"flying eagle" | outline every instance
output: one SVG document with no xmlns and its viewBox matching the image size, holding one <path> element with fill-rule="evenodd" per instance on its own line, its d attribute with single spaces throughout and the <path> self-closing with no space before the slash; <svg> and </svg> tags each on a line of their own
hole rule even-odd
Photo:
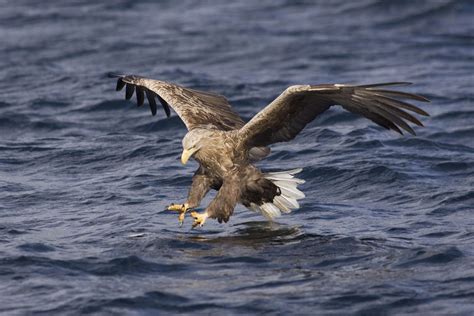
<svg viewBox="0 0 474 316">
<path fill-rule="evenodd" d="M 299 208 L 298 200 L 306 196 L 296 187 L 305 181 L 295 177 L 302 169 L 265 173 L 252 164 L 266 157 L 270 152 L 269 146 L 275 143 L 289 141 L 296 137 L 307 124 L 334 105 L 339 105 L 349 111 L 366 117 L 384 128 L 393 130 L 401 134 L 403 130 L 415 135 L 414 130 L 408 125 L 407 121 L 423 127 L 421 122 L 408 111 L 427 116 L 426 112 L 402 99 L 430 102 L 424 97 L 416 94 L 386 89 L 390 86 L 408 85 L 408 82 L 394 82 L 363 85 L 330 84 L 314 85 L 294 85 L 289 87 L 273 101 L 246 123 L 241 118 L 233 109 L 225 97 L 214 93 L 195 90 L 167 82 L 133 75 L 110 74 L 110 77 L 118 78 L 116 91 L 126 88 L 126 99 L 130 99 L 135 91 L 138 105 L 143 105 L 146 96 L 153 116 L 157 114 L 157 99 L 169 118 L 171 107 L 186 125 L 188 132 L 182 140 L 183 149 L 181 161 L 184 165 L 192 156 L 200 164 L 193 177 L 187 200 L 182 204 L 171 204 L 167 210 L 179 211 L 179 221 L 182 226 L 186 211 L 196 209 L 204 197 L 211 189 L 219 191 L 202 214 L 192 210 L 191 215 L 194 219 L 193 227 L 202 226 L 208 218 L 218 219 L 219 223 L 228 221 L 237 203 L 241 203 L 249 209 L 260 213 L 270 220 Z"/>
</svg>

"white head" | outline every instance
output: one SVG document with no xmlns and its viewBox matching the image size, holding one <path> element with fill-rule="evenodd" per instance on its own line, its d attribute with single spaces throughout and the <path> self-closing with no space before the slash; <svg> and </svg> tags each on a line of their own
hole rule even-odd
<svg viewBox="0 0 474 316">
<path fill-rule="evenodd" d="M 203 139 L 203 135 L 196 130 L 190 130 L 185 136 L 182 141 L 183 150 L 181 158 L 181 163 L 186 164 L 190 157 L 198 151 L 202 147 L 202 143 L 201 140 Z"/>
</svg>

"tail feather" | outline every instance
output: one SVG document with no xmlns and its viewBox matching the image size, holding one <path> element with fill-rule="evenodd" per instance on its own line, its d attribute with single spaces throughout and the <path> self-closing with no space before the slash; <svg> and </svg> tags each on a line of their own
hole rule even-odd
<svg viewBox="0 0 474 316">
<path fill-rule="evenodd" d="M 285 171 L 279 171 L 267 173 L 266 172 L 265 177 L 273 175 L 288 175 L 292 177 L 296 174 L 301 172 L 304 169 L 300 168 L 297 168 L 293 169 Z"/>
<path fill-rule="evenodd" d="M 291 177 L 279 176 L 275 176 L 271 175 L 273 176 L 265 176 L 267 180 L 268 179 L 274 181 L 291 182 L 299 184 L 301 184 L 305 183 L 305 180 Z"/>
<path fill-rule="evenodd" d="M 280 180 L 289 179 L 293 179 L 297 180 L 305 182 L 303 181 L 305 180 L 293 178 L 295 177 L 293 176 L 296 174 L 302 171 L 302 168 L 298 168 L 296 169 L 291 169 L 293 170 L 274 172 L 267 173 L 263 176 L 268 179 L 276 179 L 274 180 L 282 179 Z"/>
<path fill-rule="evenodd" d="M 294 209 L 298 209 L 299 205 L 298 200 L 304 198 L 305 194 L 296 187 L 306 181 L 294 177 L 294 175 L 302 171 L 302 169 L 300 168 L 286 171 L 273 172 L 264 174 L 264 177 L 272 182 L 279 187 L 281 194 L 277 196 L 275 196 L 272 202 L 268 202 L 261 205 L 251 204 L 250 209 L 258 211 L 263 215 L 270 220 L 272 220 L 277 217 L 281 216 L 281 213 L 289 213 Z"/>
<path fill-rule="evenodd" d="M 275 183 L 280 189 L 282 195 L 285 196 L 292 197 L 297 199 L 301 199 L 305 197 L 305 194 L 297 188 L 297 186 L 286 182 L 274 181 L 274 185 Z"/>
<path fill-rule="evenodd" d="M 273 204 L 274 202 L 275 206 L 279 208 L 282 212 L 286 213 L 290 213 L 293 205 L 280 196 L 276 196 L 274 199 Z"/>
<path fill-rule="evenodd" d="M 262 214 L 270 220 L 271 220 L 274 218 L 279 217 L 281 216 L 281 212 L 279 208 L 272 203 L 265 203 L 259 207 L 263 210 L 263 213 Z"/>
<path fill-rule="evenodd" d="M 298 209 L 300 207 L 299 203 L 296 198 L 286 196 L 282 195 L 280 195 L 280 196 L 291 209 Z"/>
</svg>

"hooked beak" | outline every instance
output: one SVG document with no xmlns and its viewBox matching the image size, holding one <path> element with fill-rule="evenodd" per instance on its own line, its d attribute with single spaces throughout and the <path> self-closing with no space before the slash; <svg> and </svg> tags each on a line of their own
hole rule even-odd
<svg viewBox="0 0 474 316">
<path fill-rule="evenodd" d="M 185 165 L 189 159 L 198 149 L 196 148 L 189 149 L 191 150 L 184 149 L 182 153 L 181 160 L 182 164 Z"/>
</svg>

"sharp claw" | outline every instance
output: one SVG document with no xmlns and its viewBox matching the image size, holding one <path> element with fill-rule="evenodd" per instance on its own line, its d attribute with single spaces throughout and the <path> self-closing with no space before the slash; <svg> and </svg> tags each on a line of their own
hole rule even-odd
<svg viewBox="0 0 474 316">
<path fill-rule="evenodd" d="M 176 204 L 172 203 L 168 206 L 167 210 L 172 211 L 176 211 L 180 213 L 178 217 L 179 224 L 180 228 L 183 224 L 185 216 L 186 213 L 189 208 L 188 203 L 180 204 Z"/>
<path fill-rule="evenodd" d="M 202 227 L 203 227 L 203 225 L 198 223 L 195 221 L 192 225 L 192 229 L 195 229 L 197 226 Z"/>
<path fill-rule="evenodd" d="M 190 213 L 192 214 L 191 215 L 195 220 L 192 225 L 193 230 L 197 226 L 201 227 L 203 226 L 208 216 L 207 212 L 201 213 L 200 213 L 194 211 Z"/>
<path fill-rule="evenodd" d="M 185 212 L 181 212 L 183 213 L 180 213 L 178 217 L 179 225 L 181 228 L 183 225 L 185 216 Z"/>
</svg>

